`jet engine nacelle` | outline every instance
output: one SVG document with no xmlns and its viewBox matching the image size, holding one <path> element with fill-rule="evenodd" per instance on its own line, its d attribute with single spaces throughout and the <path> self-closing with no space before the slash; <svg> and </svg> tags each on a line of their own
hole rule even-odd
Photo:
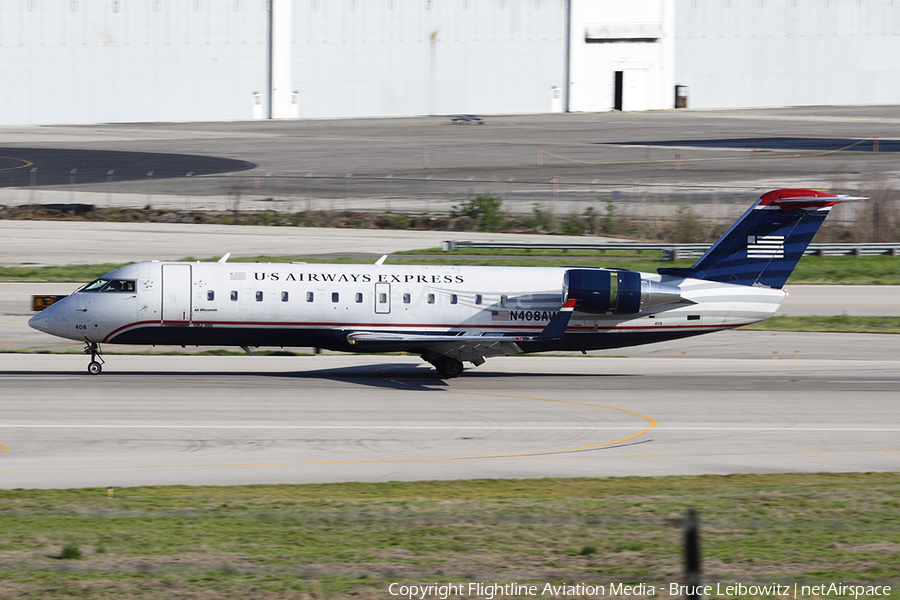
<svg viewBox="0 0 900 600">
<path fill-rule="evenodd" d="M 600 314 L 634 314 L 640 312 L 643 307 L 682 302 L 681 292 L 678 287 L 640 278 L 640 273 L 626 270 L 588 269 L 570 269 L 565 274 L 563 288 L 563 303 L 570 299 L 577 299 L 576 310 L 583 313 Z"/>
</svg>

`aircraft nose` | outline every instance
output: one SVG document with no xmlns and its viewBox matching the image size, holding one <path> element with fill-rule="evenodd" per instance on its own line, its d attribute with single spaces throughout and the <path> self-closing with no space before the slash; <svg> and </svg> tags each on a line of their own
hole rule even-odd
<svg viewBox="0 0 900 600">
<path fill-rule="evenodd" d="M 50 318 L 48 312 L 49 311 L 49 307 L 28 320 L 28 325 L 32 328 L 49 334 L 50 324 L 49 326 Z"/>
</svg>

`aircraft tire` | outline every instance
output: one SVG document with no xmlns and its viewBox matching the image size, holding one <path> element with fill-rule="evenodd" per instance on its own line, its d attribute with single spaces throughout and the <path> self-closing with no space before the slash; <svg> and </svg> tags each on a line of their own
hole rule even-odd
<svg viewBox="0 0 900 600">
<path fill-rule="evenodd" d="M 92 375 L 96 375 L 100 374 L 102 370 L 102 366 L 99 362 L 95 361 L 91 361 L 87 368 L 88 372 Z"/>
<path fill-rule="evenodd" d="M 435 362 L 435 367 L 443 378 L 455 378 L 461 375 L 463 371 L 463 366 L 462 362 L 456 359 L 448 357 L 444 357 Z"/>
</svg>

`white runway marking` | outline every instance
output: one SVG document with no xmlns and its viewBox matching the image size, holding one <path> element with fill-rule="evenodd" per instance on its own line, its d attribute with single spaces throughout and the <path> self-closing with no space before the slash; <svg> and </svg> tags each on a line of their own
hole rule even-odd
<svg viewBox="0 0 900 600">
<path fill-rule="evenodd" d="M 77 377 L 43 376 L 0 376 L 0 379 L 5 380 L 45 380 L 49 381 L 64 380 L 79 380 L 84 378 L 82 377 Z"/>
<path fill-rule="evenodd" d="M 636 426 L 494 426 L 481 424 L 475 425 L 462 424 L 453 426 L 383 426 L 323 425 L 319 426 L 303 425 L 176 425 L 80 424 L 0 424 L 0 428 L 41 429 L 172 429 L 213 430 L 391 430 L 408 431 L 431 430 L 461 430 L 542 431 L 605 431 L 634 430 Z M 900 427 L 878 428 L 861 427 L 855 428 L 821 427 L 679 427 L 655 426 L 652 431 L 745 431 L 756 432 L 775 431 L 796 432 L 800 431 L 819 432 L 900 432 Z"/>
<path fill-rule="evenodd" d="M 900 380 L 838 380 L 834 381 L 829 381 L 826 383 L 835 384 L 900 384 Z"/>
</svg>

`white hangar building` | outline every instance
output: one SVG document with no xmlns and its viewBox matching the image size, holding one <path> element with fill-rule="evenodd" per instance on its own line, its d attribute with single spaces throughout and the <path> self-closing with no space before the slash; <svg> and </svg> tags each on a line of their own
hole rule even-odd
<svg viewBox="0 0 900 600">
<path fill-rule="evenodd" d="M 830 104 L 900 104 L 900 0 L 432 0 L 3 0 L 0 5 L 0 124 L 31 124 L 469 114 L 668 109 L 676 105 L 676 85 L 690 107 L 713 108 Z"/>
</svg>

